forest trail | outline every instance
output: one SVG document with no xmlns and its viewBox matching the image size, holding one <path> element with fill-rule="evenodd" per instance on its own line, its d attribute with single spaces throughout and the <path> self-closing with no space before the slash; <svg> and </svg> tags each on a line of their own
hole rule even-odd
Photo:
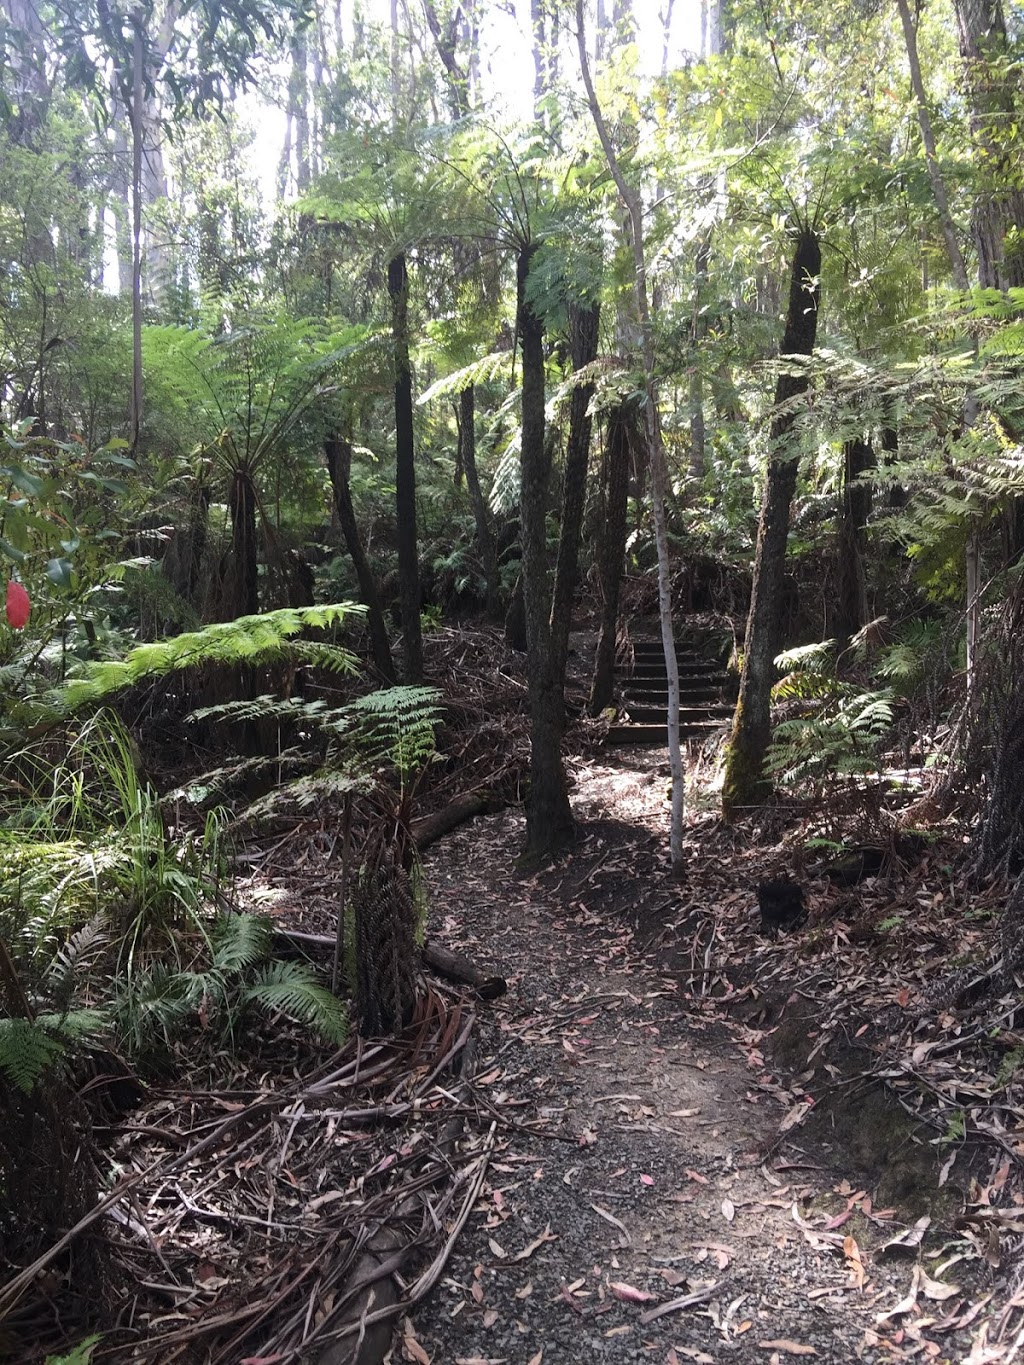
<svg viewBox="0 0 1024 1365">
<path fill-rule="evenodd" d="M 937 1282 L 944 1256 L 929 1261 L 922 1280 L 914 1247 L 879 1255 L 879 1248 L 915 1223 L 909 1211 L 877 1208 L 842 1149 L 800 1129 L 805 1089 L 767 1063 L 756 1032 L 728 1018 L 728 1006 L 684 994 L 704 960 L 677 931 L 694 899 L 723 892 L 719 872 L 691 846 L 689 875 L 680 886 L 668 880 L 663 844 L 667 813 L 662 753 L 632 751 L 576 766 L 574 800 L 582 841 L 559 866 L 532 878 L 513 871 L 523 834 L 518 809 L 478 821 L 445 840 L 427 858 L 433 937 L 506 974 L 508 998 L 483 1010 L 475 1089 L 516 1121 L 499 1127 L 486 1187 L 437 1291 L 413 1316 L 394 1358 L 446 1365 L 569 1365 L 589 1361 L 721 1362 L 965 1360 L 971 1337 L 957 1326 L 971 1315 L 963 1294 Z M 754 906 L 753 888 L 735 861 L 730 872 L 737 891 Z"/>
</svg>

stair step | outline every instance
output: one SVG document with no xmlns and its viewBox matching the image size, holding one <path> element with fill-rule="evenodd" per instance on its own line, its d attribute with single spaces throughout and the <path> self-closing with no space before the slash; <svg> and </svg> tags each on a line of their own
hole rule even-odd
<svg viewBox="0 0 1024 1365">
<path fill-rule="evenodd" d="M 694 707 L 680 707 L 680 725 L 709 720 L 720 721 L 728 719 L 733 715 L 734 708 L 722 705 Z M 626 709 L 630 721 L 636 723 L 659 723 L 663 726 L 667 724 L 667 707 L 632 705 L 627 704 Z"/>
<path fill-rule="evenodd" d="M 623 695 L 637 697 L 667 705 L 668 691 L 665 679 L 625 679 L 620 686 Z M 680 680 L 680 696 L 695 700 L 721 700 L 726 678 L 717 679 L 713 678 Z"/>
<path fill-rule="evenodd" d="M 638 678 L 665 677 L 667 672 L 664 659 L 658 659 L 658 663 L 637 663 L 629 669 L 621 666 L 616 669 L 617 677 Z M 721 667 L 714 663 L 679 663 L 679 677 L 705 678 L 711 674 L 716 677 L 724 676 Z"/>
<path fill-rule="evenodd" d="M 618 724 L 610 726 L 606 736 L 608 744 L 664 746 L 667 742 L 666 735 L 666 723 L 657 724 Z M 691 722 L 680 726 L 680 739 L 705 737 L 720 731 L 720 725 L 715 722 Z"/>
</svg>

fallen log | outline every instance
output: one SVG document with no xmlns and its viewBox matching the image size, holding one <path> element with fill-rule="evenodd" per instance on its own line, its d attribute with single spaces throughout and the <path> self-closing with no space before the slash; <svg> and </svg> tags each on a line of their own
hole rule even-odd
<svg viewBox="0 0 1024 1365">
<path fill-rule="evenodd" d="M 471 987 L 480 999 L 492 1000 L 506 993 L 508 985 L 502 976 L 482 970 L 462 955 L 435 944 L 425 943 L 421 949 L 421 958 L 423 965 L 448 980 Z M 274 930 L 274 937 L 281 945 L 306 950 L 314 948 L 335 948 L 334 935 L 315 934 L 286 929 L 279 926 Z"/>
<path fill-rule="evenodd" d="M 471 986 L 482 1000 L 494 999 L 506 993 L 508 985 L 502 976 L 482 971 L 465 957 L 450 950 L 431 943 L 425 943 L 420 951 L 423 964 L 446 979 Z"/>
<path fill-rule="evenodd" d="M 431 814 L 411 821 L 411 832 L 418 850 L 423 850 L 463 823 L 478 815 L 495 813 L 509 804 L 489 789 L 483 788 L 463 793 L 454 798 L 447 806 Z"/>
</svg>

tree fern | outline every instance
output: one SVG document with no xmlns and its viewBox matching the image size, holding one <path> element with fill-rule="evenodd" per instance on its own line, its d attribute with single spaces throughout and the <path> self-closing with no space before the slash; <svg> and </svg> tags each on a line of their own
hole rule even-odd
<svg viewBox="0 0 1024 1365">
<path fill-rule="evenodd" d="M 369 693 L 344 708 L 344 721 L 351 724 L 351 741 L 364 762 L 386 762 L 395 765 L 403 785 L 436 754 L 435 732 L 442 719 L 438 689 L 424 686 L 398 686 Z"/>
<path fill-rule="evenodd" d="M 366 610 L 359 604 L 348 602 L 326 606 L 285 609 L 211 625 L 196 631 L 137 646 L 121 661 L 89 664 L 78 678 L 69 683 L 64 696 L 72 709 L 101 699 L 138 682 L 206 664 L 253 664 L 271 662 L 291 655 L 295 648 L 289 638 L 308 628 L 326 629 Z M 358 664 L 353 653 L 333 646 L 329 653 L 336 671 L 356 671 Z M 328 657 L 327 647 L 319 647 L 319 663 Z"/>
</svg>

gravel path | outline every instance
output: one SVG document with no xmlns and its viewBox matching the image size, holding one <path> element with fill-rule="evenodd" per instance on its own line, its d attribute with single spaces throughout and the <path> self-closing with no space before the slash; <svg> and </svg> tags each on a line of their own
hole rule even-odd
<svg viewBox="0 0 1024 1365">
<path fill-rule="evenodd" d="M 409 1323 L 393 1357 L 439 1365 L 571 1365 L 575 1362 L 782 1362 L 802 1357 L 836 1361 L 959 1360 L 953 1305 L 938 1301 L 884 1318 L 918 1281 L 914 1254 L 879 1256 L 876 1251 L 906 1225 L 905 1215 L 875 1208 L 853 1173 L 837 1168 L 835 1150 L 814 1150 L 799 1129 L 801 1085 L 771 1072 L 752 1033 L 727 1022 L 662 972 L 653 942 L 658 924 L 671 924 L 701 878 L 698 849 L 687 886 L 678 889 L 664 875 L 665 782 L 657 754 L 587 764 L 577 772 L 574 798 L 584 837 L 565 863 L 536 878 L 512 870 L 523 838 L 517 811 L 478 821 L 445 840 L 427 862 L 433 918 L 431 935 L 507 975 L 510 994 L 484 1013 L 476 1088 L 503 1116 L 486 1187 L 437 1291 Z M 944 1334 L 933 1340 L 924 1329 L 945 1317 Z M 676 963 L 688 956 L 685 941 L 672 944 Z M 481 1122 L 466 1138 L 479 1143 L 487 1125 Z"/>
</svg>

